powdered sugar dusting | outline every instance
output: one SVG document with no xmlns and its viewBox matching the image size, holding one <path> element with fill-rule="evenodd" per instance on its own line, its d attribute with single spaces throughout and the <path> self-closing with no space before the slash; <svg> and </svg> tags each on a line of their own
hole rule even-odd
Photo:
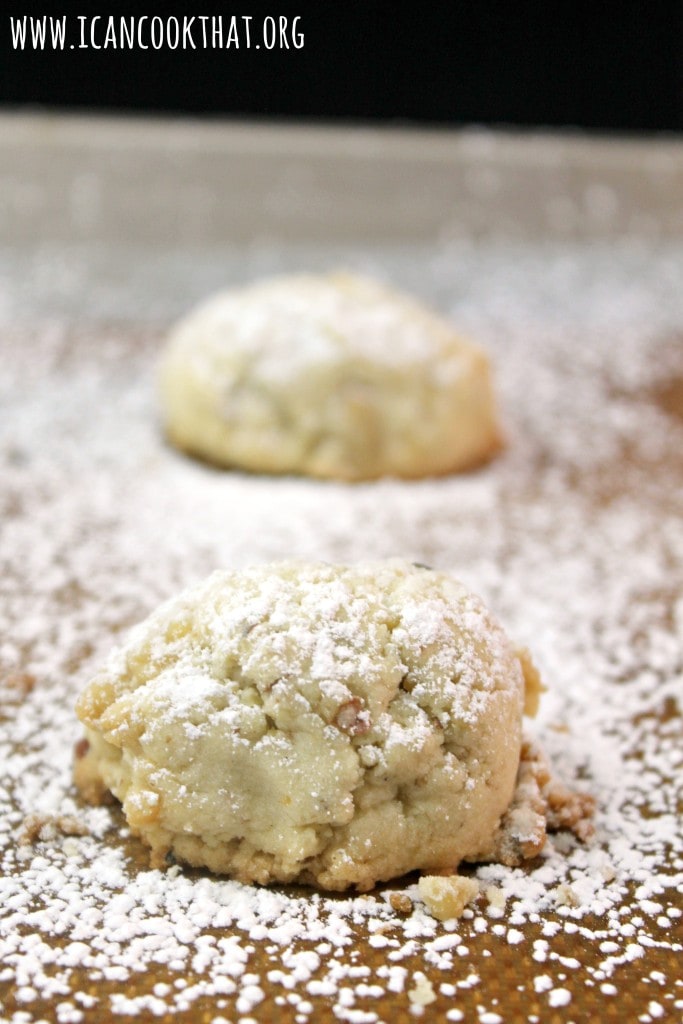
<svg viewBox="0 0 683 1024">
<path fill-rule="evenodd" d="M 260 380 L 268 384 L 278 384 L 319 366 L 353 357 L 385 365 L 387 369 L 403 365 L 416 371 L 425 364 L 434 366 L 434 380 L 456 378 L 465 371 L 463 355 L 448 329 L 417 304 L 387 294 L 374 283 L 347 274 L 339 274 L 327 279 L 299 275 L 292 279 L 256 284 L 251 288 L 222 292 L 212 297 L 179 326 L 175 342 L 187 346 L 197 374 L 213 379 L 224 361 L 242 372 L 256 363 Z M 206 348 L 197 347 L 191 333 L 197 319 L 202 318 Z M 231 337 L 230 348 L 225 350 L 224 337 Z M 225 414 L 229 416 L 229 404 L 226 400 Z"/>
<path fill-rule="evenodd" d="M 383 1021 L 400 1012 L 456 1020 L 590 1020 L 616 998 L 625 1019 L 681 1019 L 683 994 L 675 964 L 683 949 L 680 702 L 683 625 L 683 421 L 676 389 L 683 378 L 683 254 L 679 248 L 630 243 L 536 247 L 445 242 L 429 250 L 417 246 L 334 254 L 365 272 L 375 272 L 432 300 L 492 353 L 509 441 L 501 458 L 479 473 L 433 481 L 346 486 L 216 472 L 168 450 L 159 435 L 151 372 L 160 341 L 160 295 L 145 295 L 147 254 L 133 257 L 130 289 L 88 289 L 95 262 L 76 250 L 64 256 L 70 273 L 60 275 L 56 253 L 38 252 L 18 283 L 1 260 L 2 376 L 0 435 L 1 682 L 0 785 L 0 1018 L 19 1024 L 207 1015 L 209 1020 Z M 549 688 L 535 730 L 561 775 L 597 796 L 597 836 L 585 846 L 560 833 L 530 868 L 479 867 L 480 898 L 459 922 L 438 923 L 424 911 L 413 879 L 400 887 L 413 901 L 413 913 L 398 913 L 385 892 L 347 898 L 252 888 L 193 872 L 151 871 L 115 809 L 82 807 L 70 783 L 72 744 L 81 734 L 72 709 L 76 695 L 122 633 L 161 601 L 215 569 L 289 557 L 344 561 L 397 555 L 453 572 L 484 597 L 516 640 L 529 646 Z M 252 273 L 322 266 L 331 254 L 274 247 L 223 253 L 223 275 L 232 281 Z M 215 255 L 197 261 L 181 295 L 188 260 L 167 260 L 164 320 L 215 286 Z M 20 841 L 30 814 L 45 816 L 31 843 Z M 59 816 L 87 825 L 87 836 L 60 832 Z M 437 616 L 418 624 L 425 638 L 438 631 Z M 45 292 L 40 321 L 30 301 Z"/>
</svg>

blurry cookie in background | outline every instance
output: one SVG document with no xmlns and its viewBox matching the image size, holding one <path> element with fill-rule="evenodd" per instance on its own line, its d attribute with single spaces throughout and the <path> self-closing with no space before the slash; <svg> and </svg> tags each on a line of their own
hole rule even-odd
<svg viewBox="0 0 683 1024">
<path fill-rule="evenodd" d="M 488 358 L 480 349 L 458 335 L 449 322 L 411 298 L 364 277 L 337 272 L 328 276 L 308 275 L 284 276 L 220 293 L 189 314 L 171 333 L 161 364 L 160 387 L 163 422 L 169 440 L 180 449 L 217 465 L 265 473 L 288 473 L 346 481 L 384 477 L 420 478 L 470 469 L 488 460 L 501 444 Z"/>
</svg>

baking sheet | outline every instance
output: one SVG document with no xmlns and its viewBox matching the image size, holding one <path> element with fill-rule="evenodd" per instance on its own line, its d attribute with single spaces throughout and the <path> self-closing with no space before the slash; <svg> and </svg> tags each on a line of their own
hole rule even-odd
<svg viewBox="0 0 683 1024">
<path fill-rule="evenodd" d="M 143 1019 L 393 1022 L 417 1018 L 498 1022 L 682 1019 L 681 638 L 683 634 L 683 148 L 679 142 L 265 127 L 16 116 L 0 118 L 0 562 L 0 766 L 0 1018 L 15 1022 Z M 85 809 L 70 784 L 71 750 L 81 732 L 72 709 L 75 696 L 117 639 L 161 600 L 215 568 L 285 557 L 349 560 L 395 554 L 452 571 L 484 596 L 513 636 L 532 650 L 549 689 L 533 728 L 563 779 L 597 796 L 596 836 L 586 847 L 560 833 L 528 869 L 476 868 L 483 895 L 462 920 L 443 926 L 424 913 L 411 877 L 370 895 L 328 898 L 301 891 L 251 889 L 195 872 L 154 873 L 115 809 Z M 168 449 L 159 433 L 153 369 L 168 324 L 215 287 L 275 272 L 339 266 L 372 273 L 429 301 L 491 352 L 507 435 L 505 452 L 480 472 L 433 481 L 340 485 L 213 471 Z M 415 909 L 403 917 L 388 902 L 392 891 L 408 892 Z"/>
</svg>

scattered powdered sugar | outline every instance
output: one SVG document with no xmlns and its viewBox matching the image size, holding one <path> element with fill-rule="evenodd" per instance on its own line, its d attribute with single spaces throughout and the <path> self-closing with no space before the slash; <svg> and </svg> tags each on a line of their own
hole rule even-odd
<svg viewBox="0 0 683 1024">
<path fill-rule="evenodd" d="M 379 274 L 432 300 L 492 353 L 509 444 L 496 461 L 478 473 L 438 480 L 340 485 L 214 471 L 168 449 L 159 434 L 152 373 L 162 332 L 142 310 L 149 253 L 127 254 L 131 284 L 87 289 L 97 262 L 84 253 L 38 252 L 16 280 L 5 256 L 0 261 L 0 308 L 3 312 L 0 442 L 0 686 L 0 1019 L 17 1024 L 91 1022 L 127 1017 L 222 1021 L 334 1019 L 362 1024 L 405 1016 L 497 1022 L 600 1019 L 603 1007 L 618 999 L 625 1020 L 677 1020 L 683 1016 L 683 990 L 676 967 L 683 949 L 683 868 L 681 702 L 683 546 L 683 251 L 640 244 L 540 246 L 444 242 L 434 247 L 340 252 L 340 261 Z M 82 733 L 72 709 L 76 696 L 122 634 L 163 600 L 214 570 L 291 557 L 349 562 L 397 555 L 452 572 L 483 596 L 516 641 L 529 647 L 548 687 L 534 729 L 561 778 L 596 795 L 596 837 L 583 846 L 563 832 L 552 838 L 540 859 L 522 870 L 487 864 L 476 869 L 481 895 L 459 921 L 439 923 L 426 913 L 413 878 L 380 892 L 344 897 L 250 887 L 197 872 L 151 870 L 116 809 L 83 807 L 71 784 L 72 747 Z M 252 272 L 319 267 L 331 254 L 274 247 L 222 254 L 226 280 Z M 185 305 L 214 287 L 216 253 L 193 262 Z M 180 303 L 177 287 L 188 261 L 167 259 L 166 319 Z M 35 313 L 29 299 L 45 292 L 49 296 Z M 148 295 L 150 311 L 162 308 L 159 292 Z M 200 696 L 189 682 L 183 701 Z"/>
</svg>

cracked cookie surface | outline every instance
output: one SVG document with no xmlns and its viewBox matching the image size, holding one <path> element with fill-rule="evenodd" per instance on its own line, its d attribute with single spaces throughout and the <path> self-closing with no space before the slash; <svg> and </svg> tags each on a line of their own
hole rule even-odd
<svg viewBox="0 0 683 1024">
<path fill-rule="evenodd" d="M 77 709 L 87 731 L 75 768 L 76 781 L 91 800 L 110 791 L 121 801 L 131 829 L 150 846 L 153 866 L 175 859 L 253 882 L 304 882 L 329 890 L 369 889 L 376 883 L 417 869 L 434 873 L 454 870 L 460 861 L 486 856 L 513 796 L 520 759 L 525 691 L 538 681 L 481 601 L 450 576 L 398 560 L 350 566 L 287 562 L 216 574 L 162 606 L 135 630 L 81 695 Z"/>
</svg>

